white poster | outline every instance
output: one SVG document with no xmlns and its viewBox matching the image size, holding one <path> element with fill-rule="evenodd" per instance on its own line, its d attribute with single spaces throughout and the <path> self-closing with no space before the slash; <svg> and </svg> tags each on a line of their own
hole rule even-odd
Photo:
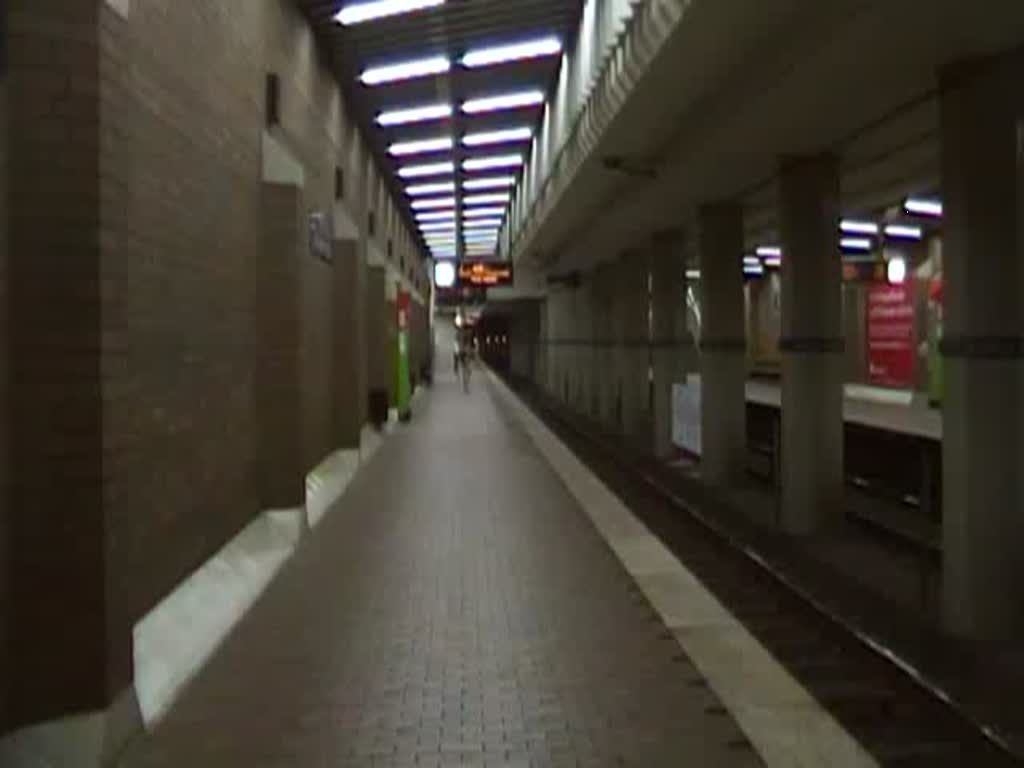
<svg viewBox="0 0 1024 768">
<path fill-rule="evenodd" d="M 674 444 L 680 448 L 695 456 L 701 456 L 701 381 L 699 374 L 689 374 L 686 384 L 673 384 L 673 427 L 672 434 Z"/>
</svg>

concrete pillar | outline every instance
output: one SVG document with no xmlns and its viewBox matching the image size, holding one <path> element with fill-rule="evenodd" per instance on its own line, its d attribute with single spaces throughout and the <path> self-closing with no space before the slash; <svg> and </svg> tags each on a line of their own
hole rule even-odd
<svg viewBox="0 0 1024 768">
<path fill-rule="evenodd" d="M 945 381 L 943 462 L 944 612 L 948 627 L 955 632 L 997 639 L 1018 638 L 1024 629 L 1024 595 L 1021 553 L 1024 537 L 1024 474 L 1021 470 L 1021 452 L 1024 447 L 1024 311 L 1021 300 L 1024 290 L 1021 201 L 1024 176 L 1020 137 L 1024 135 L 1018 102 L 1021 67 L 1008 60 L 968 61 L 949 67 L 940 74 L 943 152 L 944 248 L 945 281 L 944 332 Z"/>
<path fill-rule="evenodd" d="M 591 391 L 593 417 L 607 429 L 612 429 L 616 422 L 614 407 L 617 378 L 613 369 L 614 357 L 614 319 L 613 312 L 614 286 L 616 274 L 614 264 L 601 264 L 595 268 L 591 274 L 592 293 L 595 309 L 592 322 Z"/>
<path fill-rule="evenodd" d="M 572 377 L 573 333 L 573 291 L 567 287 L 557 291 L 558 327 L 558 343 L 555 349 L 556 354 L 558 377 L 556 383 L 557 398 L 565 405 L 571 405 L 573 381 Z"/>
<path fill-rule="evenodd" d="M 566 286 L 559 294 L 560 325 L 559 334 L 561 340 L 558 357 L 561 374 L 558 384 L 558 395 L 567 406 L 573 407 L 573 393 L 575 385 L 575 372 L 574 368 L 575 350 L 575 291 L 570 287 Z"/>
<path fill-rule="evenodd" d="M 11 629 L 7 624 L 11 617 L 13 600 L 10 561 L 9 481 L 9 456 L 8 452 L 9 414 L 7 395 L 7 378 L 10 367 L 8 329 L 5 321 L 0 327 L 0 669 L 11 669 L 14 662 L 8 647 L 8 639 Z M 0 317 L 8 318 L 8 224 L 8 142 L 7 69 L 6 52 L 8 47 L 6 8 L 0 10 Z M 0 685 L 0 734 L 4 733 L 11 723 L 8 685 Z"/>
<path fill-rule="evenodd" d="M 510 370 L 515 377 L 531 381 L 535 373 L 535 351 L 538 340 L 538 303 L 531 301 L 524 301 L 518 303 L 509 316 L 509 338 Z"/>
<path fill-rule="evenodd" d="M 565 402 L 568 387 L 565 354 L 567 337 L 566 332 L 566 296 L 563 288 L 558 287 L 549 291 L 547 301 L 548 344 L 547 342 L 548 358 L 547 372 L 548 376 L 547 390 L 549 395 L 561 402 Z"/>
<path fill-rule="evenodd" d="M 583 358 L 582 336 L 581 332 L 583 312 L 583 293 L 579 286 L 573 285 L 566 291 L 566 356 L 568 388 L 566 401 L 575 412 L 584 412 L 581 398 L 583 383 L 583 374 L 581 362 Z"/>
<path fill-rule="evenodd" d="M 543 392 L 548 391 L 550 360 L 550 311 L 547 296 L 539 302 L 538 311 L 538 335 L 536 355 L 535 383 L 538 389 Z"/>
<path fill-rule="evenodd" d="M 110 430 L 107 403 L 136 396 L 105 388 L 115 366 L 107 351 L 125 344 L 121 330 L 104 321 L 109 283 L 103 279 L 103 256 L 109 247 L 103 216 L 127 196 L 121 184 L 107 185 L 101 178 L 101 136 L 99 4 L 82 0 L 16 0 L 0 7 L 3 63 L 0 74 L 11 111 L 1 111 L 3 184 L 17 191 L 4 199 L 0 301 L 4 304 L 0 332 L 0 374 L 6 407 L 0 422 L 10 452 L 0 473 L 0 591 L 0 685 L 3 710 L 0 722 L 0 766 L 36 762 L 35 739 L 53 741 L 84 766 L 112 760 L 127 738 L 142 726 L 133 685 L 133 612 L 140 579 L 122 567 L 126 545 L 143 526 L 111 514 L 111 495 L 123 489 L 121 465 L 134 460 L 134 432 Z M 33 728 L 9 737 L 2 735 L 25 725 Z"/>
<path fill-rule="evenodd" d="M 359 448 L 363 425 L 367 422 L 368 382 L 366 286 L 367 281 L 365 257 L 359 240 L 343 240 L 334 242 L 335 295 L 334 306 L 334 334 L 333 435 L 336 448 Z"/>
<path fill-rule="evenodd" d="M 654 390 L 653 424 L 654 456 L 667 459 L 673 452 L 672 434 L 673 420 L 672 399 L 674 383 L 685 383 L 686 375 L 694 369 L 696 364 L 696 352 L 686 324 L 686 277 L 685 254 L 682 235 L 656 237 L 651 265 L 652 281 L 652 359 Z"/>
<path fill-rule="evenodd" d="M 650 349 L 649 340 L 649 254 L 646 250 L 623 254 L 617 265 L 618 279 L 614 287 L 617 394 L 619 406 L 618 430 L 631 447 L 647 452 L 651 450 L 650 434 L 649 381 Z"/>
<path fill-rule="evenodd" d="M 389 409 L 397 409 L 398 387 L 398 299 L 399 282 L 393 273 L 386 275 L 385 290 L 384 325 L 386 335 L 384 352 L 387 362 L 387 384 L 389 395 Z"/>
<path fill-rule="evenodd" d="M 782 359 L 782 527 L 789 533 L 806 534 L 843 514 L 843 438 L 842 399 L 843 341 L 841 334 L 841 262 L 838 244 L 838 217 L 839 177 L 837 160 L 831 156 L 788 158 L 782 162 L 779 196 L 783 255 L 782 268 L 782 336 L 779 343 Z"/>
<path fill-rule="evenodd" d="M 253 410 L 257 433 L 254 476 L 260 509 L 289 509 L 304 506 L 306 469 L 303 434 L 303 394 L 300 354 L 302 350 L 301 265 L 306 255 L 304 249 L 306 230 L 303 218 L 302 190 L 290 185 L 264 184 L 262 200 L 263 235 L 260 262 L 252 271 L 253 295 L 252 314 L 256 330 Z"/>
<path fill-rule="evenodd" d="M 593 272 L 582 278 L 576 293 L 576 325 L 577 375 L 579 384 L 575 400 L 576 411 L 593 418 L 593 410 L 595 382 L 593 376 L 595 347 L 594 346 L 594 293 Z"/>
<path fill-rule="evenodd" d="M 702 296 L 701 373 L 701 470 L 703 479 L 711 485 L 727 486 L 742 483 L 746 473 L 746 345 L 744 291 L 742 265 L 744 240 L 742 207 L 734 202 L 703 205 L 698 211 L 698 243 Z"/>
<path fill-rule="evenodd" d="M 543 391 L 550 396 L 555 397 L 558 391 L 557 385 L 558 375 L 557 365 L 558 321 L 557 295 L 554 290 L 549 290 L 543 303 L 544 339 Z"/>
<path fill-rule="evenodd" d="M 388 303 L 386 297 L 387 274 L 385 266 L 373 265 L 367 268 L 366 295 L 366 319 L 365 330 L 366 334 L 368 406 L 377 398 L 383 399 L 386 403 L 390 404 L 391 378 L 391 363 L 388 351 L 388 320 L 387 311 Z"/>
</svg>

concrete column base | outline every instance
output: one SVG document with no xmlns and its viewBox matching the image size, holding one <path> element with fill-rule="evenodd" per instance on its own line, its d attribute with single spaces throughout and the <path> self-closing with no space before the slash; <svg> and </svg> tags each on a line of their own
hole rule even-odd
<svg viewBox="0 0 1024 768">
<path fill-rule="evenodd" d="M 652 433 L 651 412 L 649 408 L 650 392 L 649 370 L 650 364 L 648 347 L 639 345 L 635 343 L 621 351 L 619 374 L 622 384 L 622 411 L 621 432 L 628 445 L 634 449 L 646 453 L 650 451 L 652 446 Z"/>
<path fill-rule="evenodd" d="M 946 409 L 943 464 L 949 467 L 944 478 L 943 523 L 943 609 L 946 626 L 957 634 L 982 638 L 998 643 L 1017 642 L 1024 631 L 1024 591 L 1020 586 L 1021 511 L 1024 500 L 1024 481 L 1020 472 L 1021 426 L 1019 415 L 1024 384 L 1024 359 L 984 360 L 946 357 L 944 373 L 946 396 L 956 407 Z"/>
<path fill-rule="evenodd" d="M 114 765 L 126 745 L 143 730 L 143 719 L 134 689 L 127 689 L 105 710 L 87 713 L 25 728 L 0 739 L 0 766 L 7 768 L 100 768 Z"/>
<path fill-rule="evenodd" d="M 746 418 L 745 405 L 746 359 L 743 339 L 736 339 L 733 348 L 704 348 L 701 361 L 702 399 L 702 446 L 701 473 L 703 481 L 714 486 L 726 487 L 742 485 L 746 480 Z"/>
<path fill-rule="evenodd" d="M 841 351 L 808 354 L 784 351 L 782 362 L 782 487 L 781 526 L 788 533 L 803 536 L 843 516 L 843 428 L 842 411 L 844 358 Z"/>
</svg>

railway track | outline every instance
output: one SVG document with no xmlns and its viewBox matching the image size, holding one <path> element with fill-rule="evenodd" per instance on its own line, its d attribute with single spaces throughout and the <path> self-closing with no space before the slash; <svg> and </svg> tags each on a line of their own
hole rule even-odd
<svg viewBox="0 0 1024 768">
<path fill-rule="evenodd" d="M 935 686 L 881 644 L 827 609 L 752 549 L 734 539 L 728 532 L 680 498 L 654 475 L 624 455 L 618 447 L 591 430 L 578 418 L 556 407 L 519 381 L 507 382 L 592 471 L 600 477 L 664 543 L 832 715 L 883 765 L 901 768 L 964 766 L 1024 766 L 1024 758 L 992 727 L 975 719 L 945 692 Z"/>
</svg>

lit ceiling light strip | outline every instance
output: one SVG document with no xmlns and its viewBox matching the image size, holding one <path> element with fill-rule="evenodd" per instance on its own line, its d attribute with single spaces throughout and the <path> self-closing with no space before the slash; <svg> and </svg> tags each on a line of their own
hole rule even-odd
<svg viewBox="0 0 1024 768">
<path fill-rule="evenodd" d="M 490 177 L 464 180 L 462 185 L 464 190 L 473 191 L 509 188 L 515 186 L 516 180 L 514 176 L 499 176 L 495 177 Z"/>
<path fill-rule="evenodd" d="M 842 249 L 866 252 L 870 252 L 873 248 L 871 240 L 867 238 L 849 237 L 841 238 L 840 243 Z"/>
<path fill-rule="evenodd" d="M 840 230 L 844 233 L 848 234 L 871 235 L 877 235 L 879 232 L 879 225 L 873 222 L 850 220 L 843 219 L 840 223 Z"/>
<path fill-rule="evenodd" d="M 911 197 L 906 200 L 904 206 L 906 212 L 913 215 L 936 217 L 942 217 L 944 212 L 943 203 L 937 199 L 915 198 Z"/>
<path fill-rule="evenodd" d="M 562 52 L 562 42 L 556 37 L 547 37 L 543 38 L 516 43 L 470 50 L 465 54 L 461 60 L 462 65 L 468 68 L 475 68 L 495 65 L 503 63 L 556 55 Z"/>
<path fill-rule="evenodd" d="M 454 212 L 448 211 L 446 212 L 430 212 L 418 213 L 415 217 L 418 222 L 425 223 L 443 221 L 449 221 L 454 222 L 455 218 Z"/>
<path fill-rule="evenodd" d="M 419 230 L 423 233 L 451 232 L 455 232 L 455 223 L 454 220 L 450 222 L 424 223 L 419 225 Z"/>
<path fill-rule="evenodd" d="M 761 266 L 761 260 L 756 256 L 752 256 L 748 255 L 743 257 L 743 262 L 744 266 Z"/>
<path fill-rule="evenodd" d="M 401 178 L 416 178 L 430 176 L 449 174 L 454 173 L 455 167 L 453 162 L 442 162 L 440 163 L 434 163 L 409 166 L 405 166 L 399 169 L 398 174 Z"/>
<path fill-rule="evenodd" d="M 412 197 L 435 194 L 454 193 L 456 188 L 454 180 L 449 182 L 430 183 L 410 186 L 405 189 L 406 194 Z"/>
<path fill-rule="evenodd" d="M 472 219 L 465 222 L 463 228 L 467 230 L 474 229 L 496 228 L 500 228 L 503 222 L 503 218 L 488 218 L 484 219 Z"/>
<path fill-rule="evenodd" d="M 463 203 L 470 206 L 494 204 L 507 204 L 511 199 L 509 193 L 494 193 L 492 194 L 484 194 L 470 195 L 463 198 Z"/>
<path fill-rule="evenodd" d="M 344 26 L 349 26 L 394 16 L 437 7 L 443 5 L 446 0 L 367 0 L 362 2 L 350 3 L 344 6 L 334 17 L 336 21 Z"/>
<path fill-rule="evenodd" d="M 480 218 L 488 218 L 498 216 L 503 216 L 506 208 L 496 207 L 487 207 L 483 208 L 466 209 L 463 214 L 465 219 Z"/>
<path fill-rule="evenodd" d="M 522 155 L 505 155 L 475 158 L 468 159 L 463 162 L 463 169 L 468 172 L 500 168 L 517 167 L 523 165 L 523 159 Z"/>
<path fill-rule="evenodd" d="M 452 105 L 440 103 L 387 111 L 377 115 L 376 122 L 380 125 L 385 127 L 445 119 L 451 117 L 453 113 Z"/>
<path fill-rule="evenodd" d="M 462 140 L 463 145 L 469 147 L 485 146 L 489 145 L 514 142 L 522 142 L 531 140 L 533 135 L 532 129 L 528 127 L 517 128 L 475 133 L 465 135 Z"/>
<path fill-rule="evenodd" d="M 416 200 L 411 203 L 412 210 L 423 210 L 454 209 L 456 201 L 454 197 L 446 197 L 448 198 L 426 199 Z"/>
<path fill-rule="evenodd" d="M 921 227 L 904 225 L 888 225 L 885 229 L 885 235 L 890 238 L 898 239 L 919 240 L 923 239 L 923 231 Z"/>
<path fill-rule="evenodd" d="M 413 141 L 399 142 L 391 144 L 387 152 L 393 156 L 404 156 L 409 155 L 443 151 L 449 151 L 453 149 L 454 144 L 452 138 L 436 138 L 423 140 Z"/>
<path fill-rule="evenodd" d="M 373 86 L 447 73 L 451 68 L 451 61 L 442 55 L 375 67 L 367 68 L 360 76 L 360 80 L 364 85 Z"/>
<path fill-rule="evenodd" d="M 763 258 L 781 258 L 782 254 L 782 250 L 780 246 L 761 246 L 756 249 L 757 255 Z"/>
<path fill-rule="evenodd" d="M 531 107 L 543 104 L 544 100 L 544 92 L 537 90 L 525 91 L 501 94 L 493 96 L 467 100 L 462 103 L 462 111 L 466 114 L 479 114 L 512 109 Z"/>
</svg>

